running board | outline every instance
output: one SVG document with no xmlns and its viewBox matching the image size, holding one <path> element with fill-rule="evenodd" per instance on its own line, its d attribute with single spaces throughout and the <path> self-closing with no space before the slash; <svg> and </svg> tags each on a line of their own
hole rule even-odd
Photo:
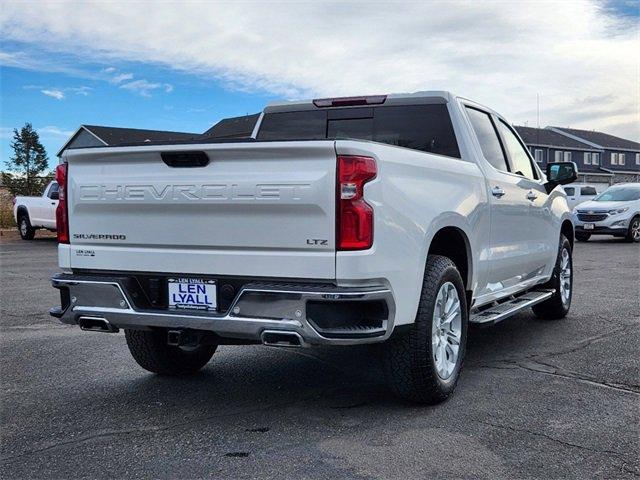
<svg viewBox="0 0 640 480">
<path fill-rule="evenodd" d="M 541 290 L 531 291 L 519 296 L 486 308 L 480 311 L 471 313 L 469 321 L 470 323 L 486 325 L 494 324 L 509 317 L 522 310 L 549 299 L 556 291 L 552 289 L 550 290 Z"/>
</svg>

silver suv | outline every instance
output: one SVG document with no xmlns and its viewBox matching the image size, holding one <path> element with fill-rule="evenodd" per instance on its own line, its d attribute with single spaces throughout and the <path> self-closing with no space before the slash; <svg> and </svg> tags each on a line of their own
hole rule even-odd
<svg viewBox="0 0 640 480">
<path fill-rule="evenodd" d="M 593 235 L 612 235 L 618 237 L 623 237 L 630 242 L 640 242 L 640 183 L 627 183 L 612 186 L 592 200 L 580 204 L 573 210 L 575 225 L 575 238 L 580 241 L 587 241 Z"/>
</svg>

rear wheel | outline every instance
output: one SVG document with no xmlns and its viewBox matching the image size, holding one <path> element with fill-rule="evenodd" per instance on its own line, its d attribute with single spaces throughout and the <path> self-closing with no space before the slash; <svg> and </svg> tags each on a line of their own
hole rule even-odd
<svg viewBox="0 0 640 480">
<path fill-rule="evenodd" d="M 577 241 L 585 242 L 589 240 L 591 236 L 591 234 L 585 233 L 577 233 L 576 232 L 575 237 Z"/>
<path fill-rule="evenodd" d="M 22 214 L 18 220 L 18 228 L 20 235 L 23 240 L 32 240 L 35 235 L 35 229 L 31 225 L 28 215 Z"/>
<path fill-rule="evenodd" d="M 192 347 L 173 346 L 167 344 L 167 332 L 163 330 L 144 331 L 125 329 L 125 335 L 128 347 L 133 357 L 142 368 L 157 374 L 177 376 L 195 373 L 207 364 L 215 352 L 217 345 L 200 344 Z"/>
<path fill-rule="evenodd" d="M 627 242 L 633 242 L 637 243 L 640 242 L 640 216 L 635 216 L 630 222 L 627 234 L 625 238 Z"/>
<path fill-rule="evenodd" d="M 468 318 L 468 314 L 463 281 L 454 263 L 448 258 L 437 255 L 429 255 L 427 262 L 420 301 L 415 322 L 409 331 L 390 340 L 385 346 L 385 372 L 388 384 L 397 396 L 419 403 L 434 404 L 444 401 L 453 391 L 458 380 L 465 353 Z"/>
<path fill-rule="evenodd" d="M 547 300 L 532 307 L 533 312 L 537 317 L 545 319 L 557 319 L 564 318 L 567 314 L 570 308 L 572 297 L 573 279 L 572 256 L 572 249 L 569 241 L 563 234 L 561 236 L 558 255 L 552 278 L 544 287 L 553 288 L 555 292 L 552 297 Z"/>
</svg>

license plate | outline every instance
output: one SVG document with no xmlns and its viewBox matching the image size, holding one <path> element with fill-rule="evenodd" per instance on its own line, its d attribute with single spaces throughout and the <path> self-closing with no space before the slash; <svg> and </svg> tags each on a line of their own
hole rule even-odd
<svg viewBox="0 0 640 480">
<path fill-rule="evenodd" d="M 194 278 L 170 278 L 168 281 L 168 305 L 170 309 L 187 309 L 209 311 L 215 311 L 217 307 L 216 282 L 213 280 L 209 280 Z"/>
<path fill-rule="evenodd" d="M 587 230 L 593 230 L 595 226 L 593 223 L 585 223 L 583 226 L 584 229 Z"/>
</svg>

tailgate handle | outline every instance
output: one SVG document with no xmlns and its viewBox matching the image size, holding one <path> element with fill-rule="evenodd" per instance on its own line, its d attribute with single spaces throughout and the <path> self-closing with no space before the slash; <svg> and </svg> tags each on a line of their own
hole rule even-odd
<svg viewBox="0 0 640 480">
<path fill-rule="evenodd" d="M 162 152 L 161 155 L 163 162 L 170 167 L 177 168 L 184 168 L 203 167 L 209 164 L 209 159 L 206 153 L 202 151 L 193 151 L 189 152 Z"/>
</svg>

